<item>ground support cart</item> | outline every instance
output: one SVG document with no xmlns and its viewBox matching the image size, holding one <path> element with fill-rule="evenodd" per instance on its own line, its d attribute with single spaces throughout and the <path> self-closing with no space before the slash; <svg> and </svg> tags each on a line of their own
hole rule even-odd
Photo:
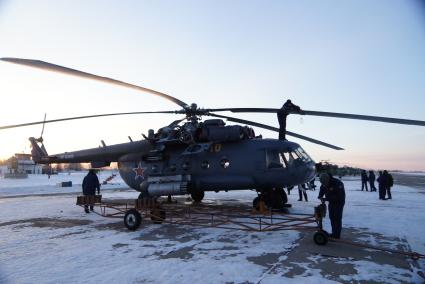
<svg viewBox="0 0 425 284">
<path fill-rule="evenodd" d="M 77 201 L 77 206 L 91 205 L 100 209 L 93 211 L 104 217 L 123 218 L 125 226 L 130 230 L 136 230 L 145 221 L 150 220 L 154 223 L 160 224 L 162 223 L 195 226 L 200 227 L 209 227 L 248 231 L 256 231 L 260 232 L 267 231 L 292 230 L 313 230 L 322 231 L 322 224 L 323 212 L 319 210 L 313 214 L 299 214 L 276 210 L 270 210 L 260 213 L 248 208 L 235 205 L 212 204 L 185 202 L 161 202 L 157 199 L 150 198 L 148 199 L 102 201 L 101 196 L 78 196 Z M 323 232 L 322 238 L 318 240 L 327 243 L 327 234 Z"/>
<path fill-rule="evenodd" d="M 83 207 L 86 205 L 93 206 L 100 209 L 93 211 L 98 215 L 111 218 L 123 218 L 125 226 L 130 230 L 135 230 L 148 220 L 156 224 L 163 224 L 161 223 L 202 227 L 207 227 L 258 232 L 293 230 L 315 231 L 313 238 L 314 242 L 318 245 L 325 245 L 330 241 L 343 243 L 359 247 L 390 252 L 399 254 L 410 257 L 414 259 L 424 258 L 424 255 L 414 252 L 407 252 L 395 250 L 330 238 L 329 234 L 323 229 L 323 219 L 326 215 L 326 205 L 323 203 L 314 208 L 314 214 L 305 214 L 289 213 L 284 210 L 267 210 L 260 212 L 238 205 L 232 205 L 184 202 L 167 202 L 154 198 L 150 198 L 131 200 L 103 200 L 101 195 L 94 196 L 77 196 L 77 205 Z"/>
</svg>

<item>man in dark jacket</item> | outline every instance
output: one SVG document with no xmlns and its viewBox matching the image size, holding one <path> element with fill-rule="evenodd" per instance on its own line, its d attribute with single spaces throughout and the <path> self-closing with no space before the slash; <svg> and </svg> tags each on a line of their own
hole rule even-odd
<svg viewBox="0 0 425 284">
<path fill-rule="evenodd" d="M 368 190 L 367 182 L 368 180 L 367 174 L 365 170 L 362 170 L 361 174 L 362 186 L 361 191 L 365 190 L 364 189 L 365 187 L 367 192 Z"/>
<path fill-rule="evenodd" d="M 387 181 L 387 177 L 383 175 L 382 171 L 379 171 L 379 175 L 377 179 L 378 185 L 379 195 L 379 199 L 382 200 L 386 200 L 385 197 L 385 193 Z"/>
<path fill-rule="evenodd" d="M 391 190 L 391 188 L 393 185 L 394 184 L 392 175 L 387 172 L 389 171 L 385 170 L 384 170 L 383 174 L 385 177 L 386 182 L 385 187 L 386 192 L 387 196 L 387 199 L 392 199 Z M 385 190 L 384 193 L 385 195 Z"/>
<path fill-rule="evenodd" d="M 304 200 L 307 202 L 308 202 L 308 198 L 306 190 L 306 185 L 304 184 L 300 184 L 299 186 L 298 184 L 298 189 L 299 197 L 298 201 L 302 201 L 303 199 L 302 197 L 304 196 Z"/>
<path fill-rule="evenodd" d="M 329 202 L 328 205 L 329 216 L 331 223 L 332 228 L 332 232 L 331 237 L 336 239 L 340 239 L 342 227 L 342 222 L 343 208 L 345 204 L 345 193 L 344 184 L 339 180 L 333 177 L 328 173 L 322 173 L 320 177 L 321 186 L 318 198 Z"/>
<path fill-rule="evenodd" d="M 370 191 L 373 192 L 371 191 L 376 191 L 376 188 L 374 184 L 376 178 L 374 173 L 371 169 L 369 172 L 369 178 L 368 176 L 370 187 Z"/>
<path fill-rule="evenodd" d="M 286 120 L 288 115 L 292 113 L 297 113 L 302 114 L 303 112 L 300 108 L 300 107 L 294 104 L 288 99 L 281 108 L 281 109 L 278 110 L 277 114 L 279 125 L 279 140 L 285 140 L 286 130 Z"/>
<path fill-rule="evenodd" d="M 86 196 L 93 196 L 96 194 L 96 190 L 97 188 L 97 193 L 100 194 L 100 184 L 97 176 L 94 170 L 90 169 L 87 175 L 84 177 L 82 185 L 83 195 Z M 89 205 L 84 206 L 86 214 L 87 213 L 89 213 L 88 206 Z M 93 205 L 91 205 L 89 210 L 93 211 Z"/>
</svg>

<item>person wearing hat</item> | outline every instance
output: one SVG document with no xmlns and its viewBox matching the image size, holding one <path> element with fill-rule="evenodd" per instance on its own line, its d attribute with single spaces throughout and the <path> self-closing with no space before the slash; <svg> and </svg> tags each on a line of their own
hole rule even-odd
<svg viewBox="0 0 425 284">
<path fill-rule="evenodd" d="M 100 193 L 100 185 L 99 180 L 96 174 L 94 169 L 90 169 L 87 175 L 84 177 L 82 185 L 83 195 L 86 196 L 94 196 L 96 193 L 96 188 L 99 195 Z M 88 205 L 85 205 L 84 208 L 86 213 L 89 213 L 89 210 Z M 90 210 L 93 211 L 93 205 L 90 205 Z"/>
<path fill-rule="evenodd" d="M 331 238 L 339 239 L 341 234 L 342 226 L 342 221 L 343 209 L 345 202 L 345 195 L 344 184 L 340 180 L 335 178 L 329 173 L 321 173 L 320 178 L 321 185 L 318 198 L 324 201 L 328 201 L 328 205 L 329 217 L 331 223 L 332 231 Z"/>
<path fill-rule="evenodd" d="M 292 113 L 304 114 L 300 107 L 294 104 L 288 99 L 281 108 L 281 109 L 278 110 L 277 114 L 279 125 L 279 140 L 284 140 L 286 139 L 285 134 L 286 136 L 286 124 L 287 116 Z"/>
</svg>

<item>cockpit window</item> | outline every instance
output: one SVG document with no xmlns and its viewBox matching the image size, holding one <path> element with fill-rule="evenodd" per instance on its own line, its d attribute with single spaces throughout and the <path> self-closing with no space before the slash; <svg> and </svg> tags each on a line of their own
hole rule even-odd
<svg viewBox="0 0 425 284">
<path fill-rule="evenodd" d="M 269 150 L 268 149 L 266 159 L 267 157 L 267 168 L 285 168 L 287 165 L 287 161 L 283 154 L 281 153 L 280 153 L 276 150 Z"/>
<path fill-rule="evenodd" d="M 310 162 L 311 160 L 311 159 L 305 151 L 300 147 L 298 148 L 293 152 L 299 157 L 299 158 L 305 162 Z"/>
<path fill-rule="evenodd" d="M 299 147 L 294 150 L 285 152 L 280 152 L 277 150 L 267 150 L 267 167 L 270 168 L 284 168 L 292 166 L 294 163 L 297 164 L 304 162 L 304 163 L 312 161 L 311 159 L 305 151 L 300 147 Z"/>
</svg>

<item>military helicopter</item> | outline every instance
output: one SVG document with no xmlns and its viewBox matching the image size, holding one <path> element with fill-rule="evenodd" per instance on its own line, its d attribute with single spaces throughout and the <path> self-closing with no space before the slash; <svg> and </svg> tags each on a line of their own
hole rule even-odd
<svg viewBox="0 0 425 284">
<path fill-rule="evenodd" d="M 255 189 L 259 196 L 253 200 L 254 208 L 258 206 L 259 198 L 263 198 L 267 206 L 274 208 L 282 208 L 288 201 L 283 188 L 305 183 L 313 179 L 316 173 L 315 163 L 299 144 L 287 140 L 263 139 L 261 135 L 256 136 L 251 126 L 279 132 L 278 128 L 256 122 L 218 114 L 215 112 L 252 113 L 276 113 L 280 110 L 276 108 L 222 108 L 208 109 L 200 108 L 195 104 L 188 104 L 172 96 L 151 89 L 38 60 L 13 58 L 0 58 L 3 61 L 103 82 L 130 88 L 156 95 L 175 103 L 182 108 L 178 110 L 150 111 L 100 114 L 54 119 L 4 126 L 0 129 L 6 129 L 41 124 L 51 123 L 72 120 L 111 116 L 158 113 L 184 115 L 182 119 L 176 120 L 155 132 L 152 128 L 142 140 L 107 146 L 103 143 L 102 147 L 49 155 L 44 147 L 42 135 L 38 138 L 30 137 L 33 161 L 41 164 L 64 163 L 91 163 L 92 168 L 101 168 L 117 161 L 120 175 L 128 186 L 140 192 L 139 198 L 190 194 L 195 201 L 202 201 L 205 191 L 223 191 L 247 189 Z M 425 121 L 361 115 L 303 110 L 300 114 L 289 111 L 284 115 L 295 114 L 365 120 L 401 124 L 425 126 Z M 295 133 L 286 130 L 287 135 L 337 150 L 344 150 L 337 146 Z M 223 119 L 239 124 L 227 126 Z M 202 119 L 209 116 L 215 119 Z"/>
</svg>

